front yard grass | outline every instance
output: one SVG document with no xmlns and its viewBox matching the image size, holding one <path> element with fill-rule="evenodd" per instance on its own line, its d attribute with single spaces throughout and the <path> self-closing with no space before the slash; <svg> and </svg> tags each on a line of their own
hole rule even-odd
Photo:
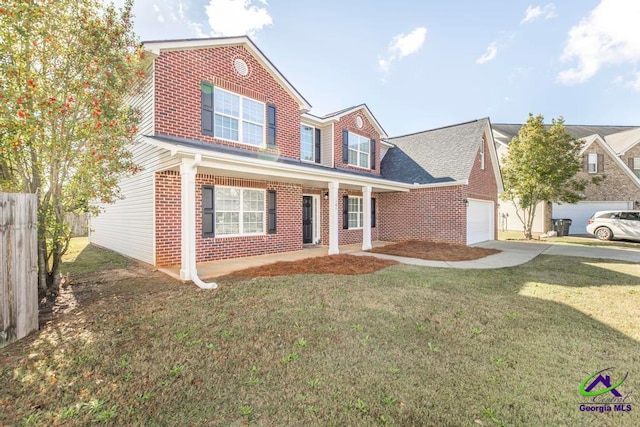
<svg viewBox="0 0 640 427">
<path fill-rule="evenodd" d="M 368 275 L 348 276 L 308 274 L 254 278 L 227 277 L 219 281 L 220 289 L 208 292 L 141 268 L 124 259 L 116 263 L 113 253 L 90 247 L 78 253 L 73 270 L 88 272 L 72 274 L 68 291 L 78 299 L 77 308 L 53 318 L 39 333 L 0 351 L 0 425 L 85 425 L 91 423 L 118 425 L 263 425 L 267 426 L 332 425 L 485 425 L 526 426 L 555 425 L 640 425 L 640 403 L 630 412 L 580 413 L 580 382 L 597 371 L 610 367 L 630 375 L 618 391 L 640 393 L 640 264 L 542 256 L 523 266 L 496 270 L 454 270 L 395 265 Z M 88 281 L 90 267 L 81 263 L 110 259 L 118 274 L 101 273 L 99 282 Z"/>
</svg>

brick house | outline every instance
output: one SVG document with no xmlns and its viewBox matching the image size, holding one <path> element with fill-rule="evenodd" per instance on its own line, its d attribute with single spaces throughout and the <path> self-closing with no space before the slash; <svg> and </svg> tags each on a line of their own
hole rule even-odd
<svg viewBox="0 0 640 427">
<path fill-rule="evenodd" d="M 544 232 L 551 229 L 552 218 L 567 218 L 572 220 L 570 234 L 585 234 L 587 221 L 593 213 L 600 210 L 623 209 L 640 209 L 640 127 L 622 126 L 589 126 L 565 125 L 566 131 L 574 137 L 585 141 L 579 157 L 583 166 L 577 177 L 584 178 L 599 176 L 604 178 L 599 185 L 590 184 L 584 191 L 585 200 L 574 204 L 541 203 L 536 209 L 536 217 L 534 221 L 533 232 Z M 509 142 L 517 135 L 521 125 L 507 124 L 491 124 L 499 158 L 503 158 L 507 151 Z M 500 228 L 519 231 L 523 228 L 515 215 L 515 210 L 510 202 L 501 201 L 499 208 Z"/>
<path fill-rule="evenodd" d="M 466 244 L 496 238 L 497 194 L 502 184 L 489 119 L 485 119 L 397 138 L 389 138 L 369 108 L 363 104 L 320 117 L 310 113 L 311 106 L 248 37 L 146 42 L 143 47 L 154 57 L 143 90 L 131 98 L 131 105 L 143 111 L 137 142 L 132 148 L 134 159 L 144 171 L 120 182 L 123 199 L 102 207 L 102 213 L 91 220 L 91 242 L 156 266 L 180 266 L 181 279 L 198 281 L 195 263 L 256 255 L 303 250 L 305 244 L 327 245 L 329 255 L 339 253 L 340 245 L 360 243 L 364 251 L 371 248 L 373 241 L 413 238 Z"/>
</svg>

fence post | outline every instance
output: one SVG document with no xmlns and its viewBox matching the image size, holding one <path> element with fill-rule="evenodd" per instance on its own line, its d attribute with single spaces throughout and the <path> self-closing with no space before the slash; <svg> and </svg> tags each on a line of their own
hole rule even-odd
<svg viewBox="0 0 640 427">
<path fill-rule="evenodd" d="M 22 194 L 0 193 L 0 348 L 22 338 L 38 329 L 37 243 L 37 196 L 33 194 Z"/>
</svg>

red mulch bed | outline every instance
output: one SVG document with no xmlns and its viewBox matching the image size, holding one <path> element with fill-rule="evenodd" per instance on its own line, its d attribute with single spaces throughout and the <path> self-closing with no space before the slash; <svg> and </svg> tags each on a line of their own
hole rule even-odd
<svg viewBox="0 0 640 427">
<path fill-rule="evenodd" d="M 464 261 L 477 259 L 501 252 L 500 250 L 487 248 L 471 247 L 459 244 L 445 243 L 440 243 L 424 241 L 409 240 L 381 247 L 373 248 L 370 252 L 406 257 L 437 261 Z"/>
<path fill-rule="evenodd" d="M 300 274 L 326 274 L 353 275 L 368 274 L 392 265 L 398 264 L 396 261 L 381 259 L 371 256 L 357 256 L 345 254 L 303 259 L 295 261 L 283 261 L 262 266 L 254 267 L 232 273 L 231 276 L 242 277 L 274 276 Z"/>
</svg>

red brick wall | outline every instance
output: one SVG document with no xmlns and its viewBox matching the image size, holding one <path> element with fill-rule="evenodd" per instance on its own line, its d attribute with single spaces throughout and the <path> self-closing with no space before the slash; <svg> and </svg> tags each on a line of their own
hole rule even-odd
<svg viewBox="0 0 640 427">
<path fill-rule="evenodd" d="M 497 185 L 493 168 L 493 164 L 491 159 L 488 145 L 486 135 L 483 135 L 483 142 L 485 146 L 485 166 L 484 171 L 481 167 L 481 162 L 480 151 L 477 155 L 469 179 L 469 184 L 467 187 L 467 197 L 472 198 L 486 200 L 492 200 L 494 203 L 494 224 L 498 225 L 498 206 Z M 494 238 L 497 239 L 497 231 L 498 227 L 496 225 Z"/>
<path fill-rule="evenodd" d="M 264 254 L 293 251 L 302 249 L 302 191 L 301 186 L 289 184 L 198 174 L 196 178 L 196 256 L 196 262 L 203 262 Z M 219 185 L 276 190 L 277 204 L 277 233 L 257 236 L 223 237 L 203 237 L 201 221 L 201 189 L 202 185 Z M 156 174 L 156 265 L 161 266 L 179 265 L 181 261 L 181 214 L 180 177 L 178 172 L 164 172 Z"/>
<path fill-rule="evenodd" d="M 408 193 L 380 193 L 378 210 L 381 227 L 380 236 L 381 240 L 396 241 L 412 239 L 448 242 L 466 244 L 466 207 L 463 201 L 466 197 L 494 201 L 495 210 L 494 215 L 494 224 L 497 224 L 497 185 L 487 142 L 486 134 L 482 136 L 485 147 L 485 169 L 481 168 L 480 152 L 478 151 L 475 162 L 469 177 L 469 185 L 452 186 L 413 190 Z M 497 238 L 497 228 L 495 238 Z"/>
<path fill-rule="evenodd" d="M 159 266 L 181 265 L 181 180 L 179 172 L 169 171 L 155 173 L 155 193 L 156 247 L 156 265 Z"/>
<path fill-rule="evenodd" d="M 254 151 L 265 151 L 296 159 L 300 157 L 300 111 L 297 103 L 261 64 L 243 46 L 230 46 L 224 47 L 163 52 L 155 61 L 155 133 L 209 142 L 213 142 Z M 202 80 L 234 92 L 262 102 L 277 105 L 277 150 L 258 148 L 243 144 L 220 140 L 201 134 L 201 107 L 200 84 Z M 246 62 L 250 70 L 248 76 L 241 76 L 234 70 L 233 60 L 240 58 Z"/>
<path fill-rule="evenodd" d="M 336 167 L 341 168 L 350 169 L 362 172 L 370 172 L 376 175 L 380 175 L 380 135 L 372 123 L 367 118 L 362 109 L 354 112 L 340 118 L 339 122 L 334 125 L 334 159 Z M 376 140 L 376 166 L 375 170 L 367 169 L 349 165 L 343 162 L 343 152 L 342 148 L 343 132 L 345 129 L 349 131 L 368 138 Z M 360 130 L 356 125 L 356 119 L 358 115 L 363 118 L 363 126 Z"/>
<path fill-rule="evenodd" d="M 412 239 L 466 244 L 466 207 L 463 201 L 467 195 L 466 186 L 451 186 L 411 190 L 409 193 L 381 193 L 378 197 L 378 222 L 380 230 L 380 239 L 386 241 L 399 241 Z"/>
<path fill-rule="evenodd" d="M 338 197 L 338 231 L 339 245 L 343 245 L 357 243 L 362 243 L 362 229 L 343 229 L 343 196 L 346 195 L 358 196 L 362 197 L 362 192 L 354 191 L 340 190 Z M 320 236 L 322 245 L 329 245 L 329 203 L 322 195 L 329 189 L 315 189 L 305 188 L 303 191 L 304 194 L 320 194 Z M 371 240 L 375 241 L 379 240 L 378 235 L 379 225 L 371 229 Z M 377 200 L 376 215 L 378 222 L 380 217 L 379 205 Z M 377 194 L 373 193 L 371 198 L 378 198 Z"/>
</svg>

